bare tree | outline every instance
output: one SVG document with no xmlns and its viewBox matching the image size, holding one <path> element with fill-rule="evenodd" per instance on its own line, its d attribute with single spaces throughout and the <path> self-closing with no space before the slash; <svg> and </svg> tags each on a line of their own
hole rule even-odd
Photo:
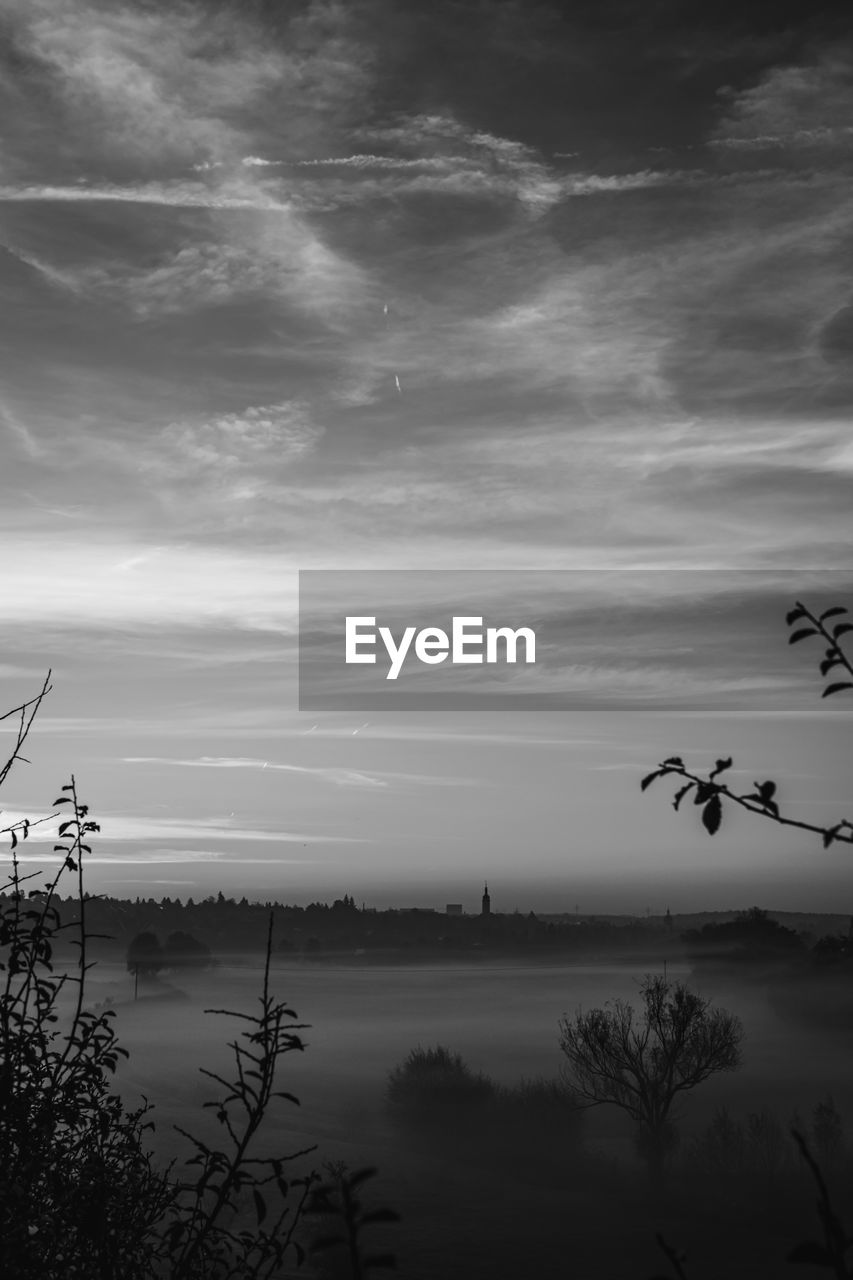
<svg viewBox="0 0 853 1280">
<path fill-rule="evenodd" d="M 647 1161 L 654 1179 L 661 1179 L 666 1157 L 675 1140 L 675 1104 L 687 1093 L 715 1074 L 736 1069 L 741 1063 L 742 1026 L 738 1018 L 724 1010 L 711 1008 L 709 1002 L 681 983 L 670 983 L 661 976 L 647 976 L 641 988 L 643 1004 L 639 1015 L 632 1005 L 620 1000 L 560 1022 L 560 1046 L 569 1061 L 569 1075 L 576 1094 L 590 1106 L 610 1104 L 627 1113 L 634 1122 L 638 1149 Z"/>
</svg>

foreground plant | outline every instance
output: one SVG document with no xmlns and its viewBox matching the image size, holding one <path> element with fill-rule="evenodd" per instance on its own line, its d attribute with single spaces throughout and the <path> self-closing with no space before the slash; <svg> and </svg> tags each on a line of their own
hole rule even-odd
<svg viewBox="0 0 853 1280">
<path fill-rule="evenodd" d="M 118 1042 L 111 1008 L 95 1014 L 86 1007 L 87 976 L 91 968 L 84 870 L 90 839 L 99 829 L 80 800 L 73 776 L 54 804 L 53 820 L 59 816 L 58 869 L 44 887 L 34 887 L 35 874 L 22 874 L 18 851 L 35 824 L 23 819 L 4 829 L 11 844 L 10 874 L 0 900 L 0 1274 L 26 1280 L 136 1280 L 160 1275 L 175 1280 L 222 1280 L 248 1277 L 266 1280 L 305 1256 L 295 1234 L 317 1175 L 287 1179 L 286 1164 L 307 1152 L 260 1158 L 254 1155 L 255 1140 L 275 1101 L 298 1102 L 275 1085 L 282 1057 L 304 1048 L 293 1011 L 270 994 L 271 927 L 268 936 L 259 1012 L 251 1014 L 212 1010 L 242 1019 L 246 1027 L 233 1042 L 234 1079 L 201 1069 L 223 1092 L 205 1106 L 212 1109 L 224 1137 L 218 1144 L 179 1130 L 192 1146 L 189 1178 L 155 1167 L 145 1142 L 152 1125 L 147 1104 L 133 1111 L 111 1088 L 118 1061 L 127 1055 Z M 1 783 L 20 754 L 35 715 L 50 686 L 47 680 L 38 697 L 7 714 L 16 721 L 14 750 L 0 772 Z M 75 877 L 77 919 L 63 926 L 57 906 L 57 887 L 66 876 Z M 70 973 L 54 970 L 55 951 L 67 930 L 78 955 Z"/>
<path fill-rule="evenodd" d="M 731 756 L 717 759 L 714 768 L 704 775 L 687 767 L 680 756 L 669 756 L 641 781 L 643 791 L 660 778 L 671 777 L 680 784 L 672 801 L 676 811 L 689 795 L 700 809 L 702 824 L 710 835 L 715 835 L 720 828 L 725 804 L 732 804 L 782 826 L 797 828 L 820 836 L 825 849 L 835 842 L 853 844 L 853 821 L 843 818 L 833 824 L 823 825 L 792 818 L 782 813 L 779 806 L 777 782 L 770 780 L 754 782 L 752 791 L 738 792 L 720 778 L 734 766 Z M 845 619 L 848 611 L 844 606 L 833 606 L 818 614 L 798 600 L 785 619 L 790 628 L 789 645 L 818 636 L 827 646 L 819 667 L 825 682 L 822 698 L 853 691 L 853 663 L 846 651 L 841 637 L 853 633 L 853 623 Z"/>
</svg>

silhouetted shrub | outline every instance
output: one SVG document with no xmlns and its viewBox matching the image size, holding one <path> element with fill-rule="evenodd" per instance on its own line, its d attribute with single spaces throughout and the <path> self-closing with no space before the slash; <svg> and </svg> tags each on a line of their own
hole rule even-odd
<svg viewBox="0 0 853 1280">
<path fill-rule="evenodd" d="M 174 970 L 208 968 L 213 961 L 209 948 L 190 934 L 179 930 L 170 934 L 166 939 L 163 950 L 165 966 Z"/>
<path fill-rule="evenodd" d="M 800 1169 L 801 1151 L 793 1134 L 805 1130 L 802 1121 L 797 1114 L 786 1124 L 768 1108 L 749 1113 L 744 1121 L 734 1118 L 727 1107 L 720 1107 L 706 1128 L 685 1150 L 684 1172 L 692 1170 L 710 1175 L 725 1182 L 741 1178 L 764 1185 L 782 1175 Z M 812 1109 L 811 1141 L 823 1167 L 828 1170 L 838 1166 L 844 1157 L 844 1128 L 842 1118 L 832 1098 L 828 1096 Z"/>
<path fill-rule="evenodd" d="M 335 1276 L 347 1276 L 351 1280 L 365 1280 L 378 1270 L 396 1270 L 395 1256 L 387 1252 L 376 1252 L 364 1244 L 364 1230 L 377 1225 L 392 1224 L 400 1221 L 398 1213 L 386 1208 L 368 1209 L 361 1202 L 359 1189 L 375 1175 L 376 1169 L 370 1168 L 352 1171 L 342 1162 L 328 1162 L 324 1167 L 325 1177 L 313 1190 L 305 1211 L 320 1218 L 324 1228 L 311 1244 L 311 1256 L 321 1258 L 327 1273 L 330 1268 Z"/>
<path fill-rule="evenodd" d="M 487 1109 L 492 1134 L 498 1147 L 503 1146 L 519 1154 L 528 1153 L 536 1158 L 557 1155 L 561 1161 L 576 1154 L 581 1148 L 584 1113 L 573 1092 L 563 1080 L 540 1078 L 522 1079 L 517 1085 L 498 1085 Z"/>
<path fill-rule="evenodd" d="M 411 1051 L 406 1059 L 389 1073 L 387 1084 L 387 1098 L 393 1106 L 416 1112 L 432 1111 L 443 1108 L 468 1108 L 482 1105 L 495 1097 L 496 1086 L 487 1076 L 473 1071 L 457 1053 L 439 1045 L 434 1048 L 417 1047 Z"/>
<path fill-rule="evenodd" d="M 92 833 L 99 829 L 78 799 L 73 778 L 54 805 L 66 805 L 59 831 L 60 867 L 45 889 L 23 889 L 28 877 L 21 874 L 15 848 L 29 834 L 26 822 L 11 827 L 12 867 L 0 915 L 0 1273 L 22 1280 L 140 1280 L 160 1276 L 175 1280 L 223 1280 L 227 1277 L 267 1277 L 291 1255 L 302 1256 L 293 1233 L 314 1178 L 287 1180 L 283 1171 L 292 1154 L 263 1159 L 251 1154 L 255 1137 L 275 1098 L 297 1101 L 274 1087 L 281 1057 L 303 1046 L 293 1011 L 273 997 L 270 991 L 271 919 L 259 1013 L 238 1013 L 244 1029 L 231 1043 L 236 1073 L 232 1080 L 203 1069 L 203 1074 L 224 1092 L 204 1105 L 212 1108 L 220 1127 L 216 1139 L 205 1142 L 178 1128 L 190 1145 L 190 1178 L 154 1166 L 146 1147 L 147 1107 L 129 1111 L 112 1089 L 112 1077 L 121 1056 L 111 1008 L 97 1013 L 85 1007 L 88 941 L 83 866 Z M 63 927 L 56 907 L 57 885 L 67 872 L 77 881 L 76 972 L 57 974 L 53 968 L 54 947 Z M 249 1211 L 255 1226 L 238 1230 L 235 1223 Z M 62 1007 L 66 984 L 73 995 L 70 1011 Z M 153 952 L 147 939 L 139 951 Z"/>
</svg>

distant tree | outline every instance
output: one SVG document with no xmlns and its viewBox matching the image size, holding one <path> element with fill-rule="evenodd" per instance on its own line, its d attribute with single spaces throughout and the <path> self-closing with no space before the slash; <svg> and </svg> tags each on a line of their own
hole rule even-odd
<svg viewBox="0 0 853 1280">
<path fill-rule="evenodd" d="M 771 917 L 768 912 L 757 907 L 738 912 L 733 920 L 707 924 L 700 929 L 688 931 L 684 936 L 691 959 L 698 961 L 709 954 L 719 956 L 723 951 L 729 959 L 741 962 L 769 962 L 780 959 L 788 960 L 794 953 L 804 951 L 805 945 L 802 936 L 794 930 L 786 927 Z"/>
<path fill-rule="evenodd" d="M 152 976 L 164 967 L 165 960 L 163 952 L 157 937 L 153 932 L 145 931 L 135 936 L 129 944 L 127 954 L 127 970 L 138 976 Z"/>
<path fill-rule="evenodd" d="M 209 966 L 213 960 L 209 948 L 193 936 L 181 930 L 174 932 L 167 937 L 163 950 L 163 965 L 172 969 L 203 968 Z"/>
<path fill-rule="evenodd" d="M 632 1005 L 618 999 L 607 1006 L 560 1020 L 560 1046 L 569 1061 L 569 1080 L 577 1096 L 589 1105 L 613 1105 L 628 1114 L 634 1123 L 638 1150 L 647 1162 L 654 1179 L 662 1177 L 666 1156 L 676 1140 L 675 1108 L 682 1095 L 694 1089 L 712 1075 L 737 1069 L 741 1062 L 742 1027 L 738 1018 L 722 1009 L 711 1009 L 709 1002 L 681 983 L 668 983 L 663 977 L 647 976 L 641 988 L 643 1004 L 639 1016 Z"/>
</svg>

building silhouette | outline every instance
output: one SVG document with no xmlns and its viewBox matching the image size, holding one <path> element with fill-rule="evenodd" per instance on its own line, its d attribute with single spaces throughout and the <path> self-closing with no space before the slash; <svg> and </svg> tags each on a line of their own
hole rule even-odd
<svg viewBox="0 0 853 1280">
<path fill-rule="evenodd" d="M 487 882 L 484 886 L 484 892 L 482 896 L 481 911 L 481 915 L 488 916 L 491 914 L 491 902 Z"/>
</svg>

